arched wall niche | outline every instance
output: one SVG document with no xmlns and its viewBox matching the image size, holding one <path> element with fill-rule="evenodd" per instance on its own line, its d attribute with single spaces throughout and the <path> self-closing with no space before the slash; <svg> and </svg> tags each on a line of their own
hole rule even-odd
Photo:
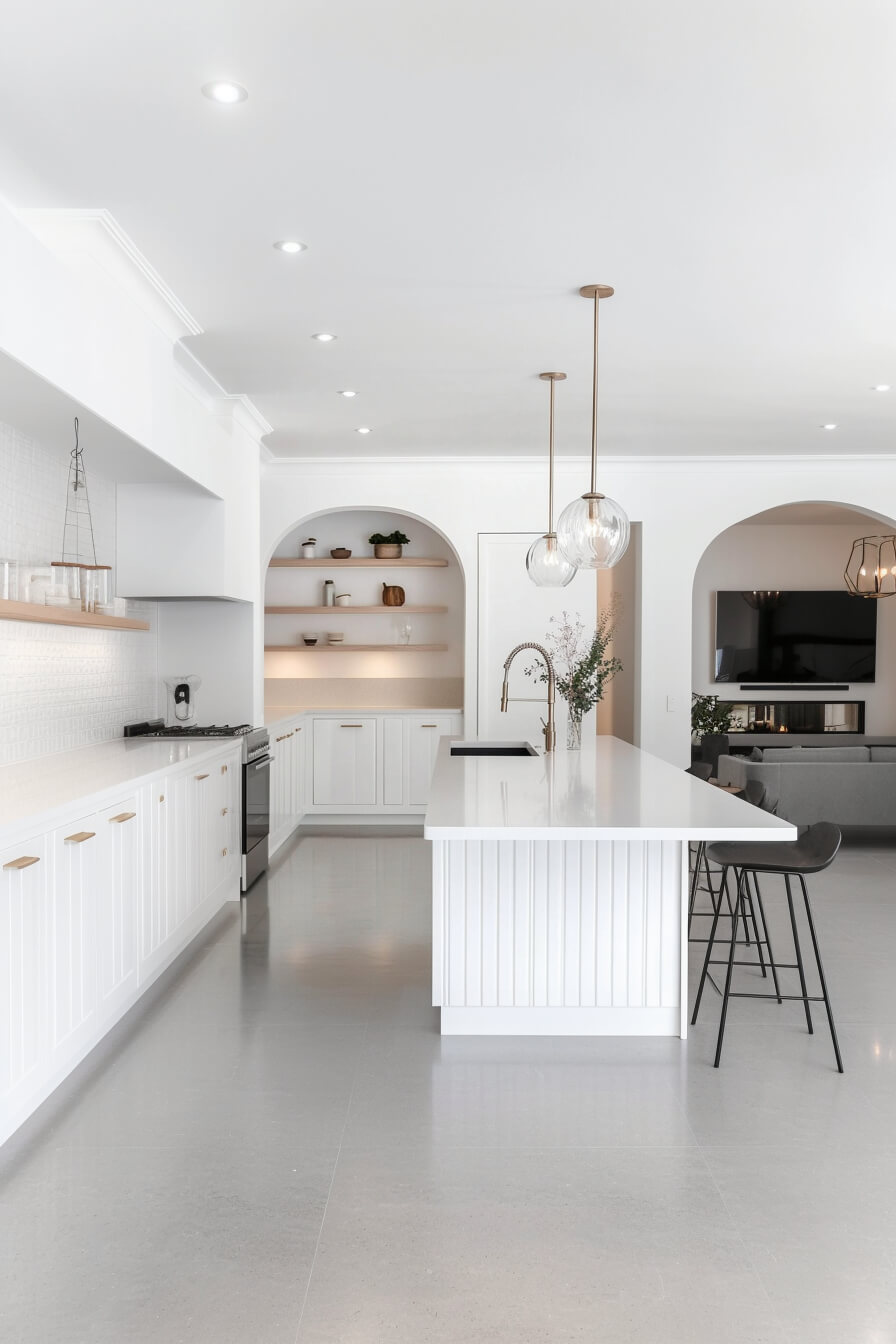
<svg viewBox="0 0 896 1344">
<path fill-rule="evenodd" d="M 692 653 L 692 689 L 700 693 L 719 695 L 723 700 L 737 702 L 755 699 L 805 702 L 864 701 L 866 734 L 896 734 L 896 597 L 877 601 L 877 656 L 874 682 L 855 682 L 847 692 L 831 693 L 808 685 L 763 695 L 739 691 L 739 683 L 719 683 L 714 680 L 715 618 L 715 593 L 724 589 L 845 590 L 843 572 L 855 537 L 896 531 L 896 522 L 881 512 L 830 499 L 808 499 L 775 506 L 747 516 L 721 530 L 705 548 L 695 570 L 693 586 Z"/>
<path fill-rule="evenodd" d="M 264 687 L 268 712 L 272 707 L 421 708 L 462 710 L 464 703 L 465 575 L 452 540 L 426 519 L 405 509 L 353 505 L 310 512 L 282 531 L 270 553 L 265 571 L 265 606 L 322 606 L 325 579 L 334 579 L 336 594 L 350 594 L 349 605 L 325 612 L 265 613 Z M 424 557 L 446 561 L 443 566 L 360 566 L 329 559 L 331 548 L 347 547 L 355 558 L 374 558 L 368 538 L 374 531 L 389 534 L 396 529 L 412 538 L 403 555 L 408 560 Z M 316 539 L 316 557 L 330 562 L 322 566 L 270 567 L 270 559 L 299 558 L 301 542 L 310 535 Z M 405 588 L 405 606 L 395 608 L 384 607 L 381 594 L 384 581 Z M 356 651 L 328 647 L 327 635 L 342 632 L 345 645 L 365 645 Z M 319 638 L 316 647 L 305 648 L 304 636 Z M 409 644 L 403 644 L 402 630 L 410 626 Z M 269 646 L 293 646 L 287 652 Z"/>
</svg>

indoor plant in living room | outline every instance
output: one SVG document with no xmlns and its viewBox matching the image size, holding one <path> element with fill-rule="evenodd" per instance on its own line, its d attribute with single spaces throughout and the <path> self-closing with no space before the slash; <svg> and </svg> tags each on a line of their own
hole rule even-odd
<svg viewBox="0 0 896 1344">
<path fill-rule="evenodd" d="M 605 686 L 623 667 L 621 661 L 608 653 L 614 638 L 619 610 L 618 598 L 614 598 L 599 616 L 595 630 L 588 633 L 581 617 L 577 612 L 573 618 L 565 611 L 558 617 L 551 617 L 546 642 L 554 667 L 557 690 L 568 703 L 567 750 L 581 749 L 582 718 L 602 700 Z M 548 674 L 542 664 L 537 663 L 525 668 L 525 674 L 540 682 L 547 682 Z"/>
<path fill-rule="evenodd" d="M 728 752 L 728 734 L 734 721 L 734 713 L 732 704 L 720 701 L 718 696 L 692 693 L 691 718 L 692 737 L 693 741 L 700 744 L 700 759 L 712 765 L 714 774 L 717 768 L 719 755 Z"/>
<path fill-rule="evenodd" d="M 376 532 L 369 537 L 369 543 L 374 546 L 374 557 L 381 559 L 400 559 L 402 555 L 402 546 L 410 544 L 410 539 L 400 531 L 396 530 L 390 534 Z"/>
</svg>

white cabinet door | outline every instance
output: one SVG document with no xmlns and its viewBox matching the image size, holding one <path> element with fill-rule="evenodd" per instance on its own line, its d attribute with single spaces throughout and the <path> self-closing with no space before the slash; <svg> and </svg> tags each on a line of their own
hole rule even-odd
<svg viewBox="0 0 896 1344">
<path fill-rule="evenodd" d="M 48 912 L 49 1052 L 51 1057 L 58 1052 L 65 1056 L 76 1052 L 84 1040 L 95 1032 L 99 998 L 97 955 L 98 906 L 104 881 L 103 846 L 106 838 L 101 829 L 105 824 L 97 814 L 89 814 L 58 829 L 52 835 L 51 889 L 47 906 Z"/>
<path fill-rule="evenodd" d="M 139 948 L 138 929 L 140 897 L 142 846 L 140 840 L 141 819 L 136 796 L 131 796 L 98 814 L 100 853 L 102 868 L 98 890 L 97 913 L 97 951 L 99 1008 L 102 1015 L 114 1016 L 121 1004 L 135 993 L 138 981 Z"/>
<path fill-rule="evenodd" d="M 168 817 L 170 809 L 170 784 L 167 778 L 146 787 L 141 793 L 146 813 L 141 831 L 143 855 L 141 867 L 143 876 L 140 951 L 140 963 L 148 963 L 164 944 L 173 925 L 169 926 L 169 903 Z"/>
<path fill-rule="evenodd" d="M 34 1091 L 42 1076 L 46 1050 L 47 1028 L 47 846 L 42 836 L 0 853 L 0 1099 L 3 1111 L 15 1109 L 19 1098 Z"/>
<path fill-rule="evenodd" d="M 376 719 L 349 715 L 344 718 L 313 719 L 313 801 L 315 806 L 376 806 L 377 800 Z"/>
<path fill-rule="evenodd" d="M 406 782 L 405 753 L 405 719 L 397 714 L 383 717 L 382 738 L 383 749 L 382 778 L 382 802 L 385 807 L 392 806 L 400 807 L 408 801 Z"/>
<path fill-rule="evenodd" d="M 239 762 L 228 762 L 211 767 L 211 824 L 209 861 L 211 874 L 209 890 L 214 892 L 222 883 L 232 879 L 237 882 L 240 863 L 241 844 L 240 823 L 240 793 Z"/>
<path fill-rule="evenodd" d="M 419 805 L 428 803 L 430 785 L 440 738 L 456 731 L 456 719 L 447 715 L 424 715 L 419 718 L 409 718 L 405 720 L 407 740 L 407 777 L 408 783 L 407 802 L 412 805 Z"/>
<path fill-rule="evenodd" d="M 293 744 L 291 818 L 290 830 L 300 822 L 305 812 L 305 793 L 306 743 L 307 734 L 305 723 L 300 722 L 295 724 Z"/>
</svg>

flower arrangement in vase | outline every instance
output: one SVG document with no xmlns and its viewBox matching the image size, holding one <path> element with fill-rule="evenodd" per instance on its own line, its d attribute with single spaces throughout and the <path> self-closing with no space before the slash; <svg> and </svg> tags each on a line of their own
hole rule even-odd
<svg viewBox="0 0 896 1344">
<path fill-rule="evenodd" d="M 549 618 L 551 627 L 545 640 L 554 665 L 557 691 L 566 699 L 568 709 L 567 734 L 567 750 L 581 749 L 582 718 L 603 699 L 605 685 L 623 668 L 621 661 L 609 652 L 615 635 L 620 606 L 618 597 L 614 597 L 598 618 L 596 628 L 589 634 L 580 615 L 576 613 L 574 619 L 565 610 L 561 616 Z M 544 684 L 548 679 L 547 672 L 541 664 L 535 663 L 525 669 L 525 674 Z"/>
</svg>

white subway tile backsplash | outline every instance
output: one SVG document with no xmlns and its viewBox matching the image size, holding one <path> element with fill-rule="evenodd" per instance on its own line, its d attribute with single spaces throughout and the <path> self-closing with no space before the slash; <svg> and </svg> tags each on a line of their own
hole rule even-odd
<svg viewBox="0 0 896 1344">
<path fill-rule="evenodd" d="M 117 738 L 125 722 L 153 716 L 159 708 L 156 604 L 131 602 L 128 613 L 151 622 L 150 632 L 91 630 L 18 622 L 0 621 L 0 765 Z M 27 570 L 60 558 L 71 443 L 48 448 L 0 421 L 0 557 L 15 559 Z M 115 484 L 91 472 L 89 446 L 82 437 L 98 562 L 115 564 Z"/>
</svg>

